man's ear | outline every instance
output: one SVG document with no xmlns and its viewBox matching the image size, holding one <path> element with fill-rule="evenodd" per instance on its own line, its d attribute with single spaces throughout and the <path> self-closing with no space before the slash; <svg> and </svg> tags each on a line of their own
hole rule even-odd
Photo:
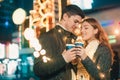
<svg viewBox="0 0 120 80">
<path fill-rule="evenodd" d="M 66 20 L 68 18 L 68 14 L 66 13 L 64 14 L 63 15 L 63 20 Z"/>
</svg>

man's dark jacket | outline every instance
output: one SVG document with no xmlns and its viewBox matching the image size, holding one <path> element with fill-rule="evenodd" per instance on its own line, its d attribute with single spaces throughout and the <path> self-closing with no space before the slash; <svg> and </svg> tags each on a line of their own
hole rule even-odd
<svg viewBox="0 0 120 80">
<path fill-rule="evenodd" d="M 47 32 L 41 35 L 40 36 L 39 40 L 41 45 L 42 45 L 42 49 L 45 49 L 46 51 L 46 52 L 45 56 L 49 57 L 51 60 L 46 63 L 44 63 L 42 59 L 42 54 L 39 58 L 35 58 L 34 61 L 34 65 L 33 70 L 34 68 L 34 72 L 40 79 L 41 80 L 71 80 L 71 68 L 74 68 L 76 66 L 72 66 L 69 62 L 69 64 L 64 61 L 66 60 L 64 60 L 62 55 L 61 54 L 65 49 L 66 45 L 65 47 L 66 43 L 71 43 L 71 39 L 72 40 L 76 39 L 76 36 L 69 32 L 65 30 L 61 27 L 58 25 L 56 25 L 55 28 L 54 28 Z"/>
</svg>

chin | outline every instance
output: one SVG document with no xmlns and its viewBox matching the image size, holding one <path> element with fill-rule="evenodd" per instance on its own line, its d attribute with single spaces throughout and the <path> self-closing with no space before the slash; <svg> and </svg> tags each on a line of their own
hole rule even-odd
<svg viewBox="0 0 120 80">
<path fill-rule="evenodd" d="M 84 41 L 89 40 L 83 37 L 82 38 Z"/>
</svg>

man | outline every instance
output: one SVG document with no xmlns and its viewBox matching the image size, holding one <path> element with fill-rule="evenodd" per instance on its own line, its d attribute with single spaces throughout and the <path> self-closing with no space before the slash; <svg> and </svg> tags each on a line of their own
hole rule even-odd
<svg viewBox="0 0 120 80">
<path fill-rule="evenodd" d="M 82 11 L 78 6 L 74 5 L 68 5 L 63 9 L 61 19 L 60 21 L 54 28 L 47 32 L 41 35 L 40 36 L 39 40 L 41 45 L 42 45 L 42 49 L 45 49 L 46 51 L 46 56 L 50 58 L 51 60 L 46 63 L 44 63 L 41 57 L 41 55 L 39 58 L 35 58 L 34 63 L 34 72 L 40 79 L 41 80 L 70 80 L 72 79 L 71 74 L 71 69 L 75 67 L 70 63 L 70 62 L 76 59 L 76 48 L 72 48 L 72 49 L 66 51 L 65 49 L 66 47 L 66 43 L 72 43 L 72 41 L 76 39 L 76 36 L 74 34 L 75 29 L 76 29 L 84 17 L 85 17 L 83 12 Z"/>
</svg>

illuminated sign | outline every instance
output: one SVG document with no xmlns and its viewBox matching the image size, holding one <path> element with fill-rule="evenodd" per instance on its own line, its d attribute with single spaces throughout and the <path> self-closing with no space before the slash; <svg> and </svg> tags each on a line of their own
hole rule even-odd
<svg viewBox="0 0 120 80">
<path fill-rule="evenodd" d="M 115 35 L 109 35 L 108 37 L 110 45 L 111 44 L 116 43 L 117 42 L 116 37 Z"/>
<path fill-rule="evenodd" d="M 10 59 L 15 59 L 19 58 L 19 49 L 18 44 L 16 44 L 12 43 L 14 44 L 9 44 L 9 51 L 8 49 L 9 54 L 8 54 Z"/>
<path fill-rule="evenodd" d="M 0 43 L 0 59 L 3 58 L 5 58 L 5 45 Z"/>
<path fill-rule="evenodd" d="M 82 9 L 84 10 L 88 9 L 92 9 L 92 6 L 93 0 L 70 0 L 70 4 L 74 4 L 78 6 Z"/>
</svg>

